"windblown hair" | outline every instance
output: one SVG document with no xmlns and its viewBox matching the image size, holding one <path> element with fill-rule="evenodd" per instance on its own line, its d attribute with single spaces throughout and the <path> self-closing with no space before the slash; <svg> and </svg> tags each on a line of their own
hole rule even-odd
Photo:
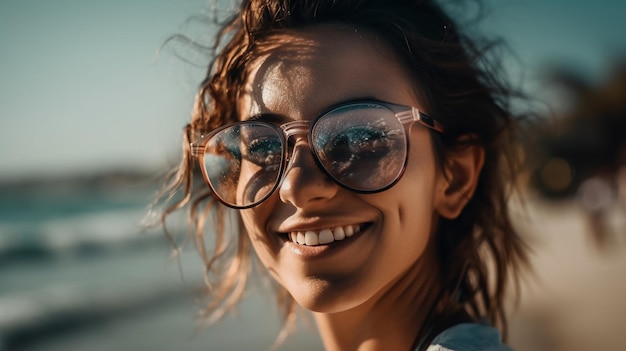
<svg viewBox="0 0 626 351">
<path fill-rule="evenodd" d="M 250 63 L 255 59 L 255 47 L 273 34 L 328 22 L 341 22 L 370 32 L 388 43 L 408 70 L 430 114 L 438 117 L 446 127 L 445 135 L 432 134 L 439 168 L 446 164 L 446 154 L 470 144 L 477 144 L 485 148 L 485 162 L 474 194 L 458 218 L 452 220 L 440 219 L 439 232 L 436 237 L 441 270 L 440 279 L 445 290 L 443 305 L 452 304 L 465 308 L 474 319 L 486 318 L 500 327 L 506 336 L 505 295 L 511 279 L 517 284 L 519 270 L 526 265 L 526 248 L 511 223 L 507 206 L 512 175 L 516 174 L 519 153 L 513 144 L 518 116 L 512 113 L 511 103 L 516 94 L 503 80 L 501 67 L 485 55 L 499 42 L 473 39 L 459 31 L 455 22 L 433 0 L 244 0 L 237 15 L 227 21 L 219 33 L 215 47 L 220 49 L 199 89 L 191 123 L 187 125 L 182 162 L 169 178 L 164 194 L 182 194 L 176 202 L 169 200 L 162 218 L 163 222 L 174 211 L 187 207 L 191 227 L 200 253 L 206 265 L 207 289 L 211 299 L 206 308 L 207 315 L 214 321 L 234 307 L 244 294 L 252 261 L 249 241 L 240 223 L 237 232 L 227 222 L 229 211 L 214 198 L 198 174 L 189 145 L 195 135 L 204 134 L 220 126 L 238 120 L 237 99 L 247 78 Z M 286 318 L 293 315 L 297 306 L 285 289 L 277 285 L 279 303 Z M 204 245 L 205 219 L 215 214 L 213 245 Z"/>
</svg>

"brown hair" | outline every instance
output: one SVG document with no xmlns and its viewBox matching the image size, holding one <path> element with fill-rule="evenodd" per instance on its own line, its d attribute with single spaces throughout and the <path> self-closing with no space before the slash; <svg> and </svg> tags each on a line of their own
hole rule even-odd
<svg viewBox="0 0 626 351">
<path fill-rule="evenodd" d="M 458 30 L 456 25 L 433 0 L 244 0 L 239 13 L 227 22 L 219 33 L 216 45 L 220 50 L 199 90 L 191 122 L 187 129 L 182 162 L 168 180 L 166 194 L 182 193 L 182 199 L 171 201 L 163 215 L 163 223 L 169 214 L 186 206 L 199 251 L 206 265 L 207 289 L 212 299 L 205 311 L 215 320 L 237 304 L 244 292 L 251 263 L 249 243 L 240 223 L 234 237 L 228 237 L 227 210 L 215 200 L 197 172 L 188 144 L 196 134 L 203 134 L 217 127 L 236 120 L 238 115 L 236 100 L 246 79 L 248 66 L 255 56 L 255 45 L 273 33 L 328 22 L 341 22 L 370 31 L 390 44 L 420 87 L 420 92 L 428 111 L 439 117 L 446 127 L 446 134 L 434 136 L 434 143 L 440 167 L 444 166 L 446 153 L 469 143 L 481 145 L 485 150 L 485 160 L 476 191 L 458 218 L 452 220 L 440 219 L 437 247 L 441 268 L 441 280 L 448 300 L 441 303 L 460 304 L 476 319 L 486 317 L 506 331 L 504 299 L 509 279 L 518 277 L 518 271 L 526 262 L 526 249 L 512 225 L 507 209 L 510 176 L 515 174 L 518 154 L 512 144 L 516 119 L 510 105 L 515 93 L 501 80 L 501 69 L 485 56 L 495 42 L 472 40 Z M 211 253 L 206 251 L 204 240 L 204 223 L 209 214 L 215 214 L 216 226 Z M 296 305 L 284 288 L 278 286 L 278 297 L 286 318 L 294 312 Z"/>
</svg>

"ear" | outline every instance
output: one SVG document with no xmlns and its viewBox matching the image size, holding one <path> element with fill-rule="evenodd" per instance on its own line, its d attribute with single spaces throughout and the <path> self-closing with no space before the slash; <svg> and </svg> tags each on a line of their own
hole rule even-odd
<svg viewBox="0 0 626 351">
<path fill-rule="evenodd" d="M 479 145 L 469 144 L 447 153 L 443 172 L 440 172 L 438 183 L 438 199 L 434 207 L 440 216 L 449 219 L 454 219 L 458 216 L 474 194 L 484 162 L 485 152 L 483 147 Z M 469 137 L 462 137 L 461 144 L 464 140 L 469 140 Z"/>
</svg>

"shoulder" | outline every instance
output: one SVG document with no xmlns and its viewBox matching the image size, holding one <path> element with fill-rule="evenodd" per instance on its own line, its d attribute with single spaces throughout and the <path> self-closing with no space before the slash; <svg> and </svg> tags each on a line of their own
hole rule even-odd
<svg viewBox="0 0 626 351">
<path fill-rule="evenodd" d="M 461 323 L 445 330 L 436 337 L 432 342 L 427 351 L 513 351 L 511 348 L 502 343 L 499 331 L 497 329 L 487 325 L 476 323 Z"/>
</svg>

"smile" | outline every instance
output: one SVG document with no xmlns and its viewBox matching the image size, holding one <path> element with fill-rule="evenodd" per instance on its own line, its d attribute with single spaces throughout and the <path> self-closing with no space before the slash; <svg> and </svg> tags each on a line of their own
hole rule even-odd
<svg viewBox="0 0 626 351">
<path fill-rule="evenodd" d="M 357 224 L 355 225 L 349 225 L 322 229 L 318 231 L 314 230 L 298 231 L 287 233 L 287 237 L 291 242 L 302 245 L 311 246 L 325 245 L 351 237 L 356 234 L 360 233 L 363 228 L 364 224 Z"/>
</svg>

